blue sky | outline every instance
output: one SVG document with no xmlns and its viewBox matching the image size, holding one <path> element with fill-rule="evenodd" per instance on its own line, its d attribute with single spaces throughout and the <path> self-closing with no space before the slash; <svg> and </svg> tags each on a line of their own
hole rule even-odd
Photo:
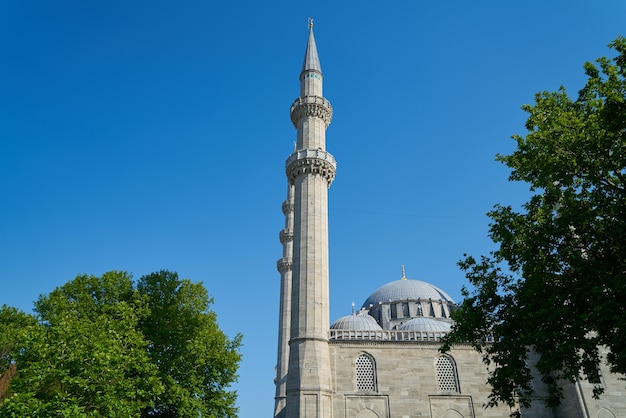
<svg viewBox="0 0 626 418">
<path fill-rule="evenodd" d="M 203 281 L 214 299 L 220 325 L 230 335 L 245 334 L 238 392 L 241 418 L 270 415 L 273 406 L 279 283 L 276 261 L 282 254 L 277 232 L 285 225 L 280 206 L 286 195 L 285 163 L 296 134 L 289 118 L 289 106 L 298 94 L 298 77 L 306 44 L 308 16 L 315 17 L 315 35 L 325 78 L 324 91 L 334 108 L 334 119 L 327 132 L 327 149 L 338 159 L 338 174 L 330 190 L 331 321 L 350 312 L 353 300 L 358 307 L 378 286 L 400 278 L 403 263 L 408 277 L 433 282 L 459 301 L 461 287 L 467 283 L 455 264 L 465 252 L 477 255 L 490 251 L 485 213 L 496 203 L 519 205 L 527 196 L 526 186 L 507 182 L 508 171 L 493 159 L 495 154 L 513 151 L 512 134 L 523 133 L 526 116 L 519 108 L 537 92 L 565 86 L 572 96 L 584 85 L 583 62 L 611 54 L 606 45 L 624 31 L 624 1 L 403 1 L 393 2 L 345 1 L 281 2 L 157 1 L 24 1 L 0 3 L 0 302 L 29 311 L 36 298 L 80 274 L 124 270 L 139 276 L 167 268 L 195 281 Z"/>
</svg>

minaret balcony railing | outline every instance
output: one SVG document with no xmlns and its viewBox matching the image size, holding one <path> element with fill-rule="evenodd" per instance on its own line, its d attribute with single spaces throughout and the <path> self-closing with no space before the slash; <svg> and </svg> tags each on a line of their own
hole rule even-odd
<svg viewBox="0 0 626 418">
<path fill-rule="evenodd" d="M 298 97 L 293 103 L 290 110 L 291 120 L 294 126 L 298 129 L 298 122 L 305 117 L 316 117 L 322 119 L 327 127 L 331 123 L 333 110 L 329 101 L 322 97 L 316 96 L 305 96 L 303 97 Z"/>
<path fill-rule="evenodd" d="M 320 175 L 327 179 L 329 187 L 334 179 L 336 171 L 336 162 L 334 157 L 326 151 L 319 149 L 304 149 L 295 151 L 286 161 L 286 171 L 288 179 L 293 185 L 296 178 L 301 175 L 306 174 Z"/>
</svg>

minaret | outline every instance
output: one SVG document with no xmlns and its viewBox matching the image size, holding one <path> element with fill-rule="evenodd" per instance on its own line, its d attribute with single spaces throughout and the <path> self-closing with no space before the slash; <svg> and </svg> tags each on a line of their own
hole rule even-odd
<svg viewBox="0 0 626 418">
<path fill-rule="evenodd" d="M 312 20 L 310 20 L 308 41 L 303 66 L 300 75 L 300 95 L 291 106 L 291 120 L 297 130 L 296 150 L 286 161 L 286 172 L 289 183 L 293 190 L 293 228 L 290 314 L 289 357 L 286 387 L 286 418 L 327 418 L 332 416 L 332 392 L 328 338 L 329 328 L 328 204 L 328 189 L 335 176 L 336 164 L 333 156 L 325 150 L 326 129 L 332 118 L 332 107 L 322 94 L 323 77 L 314 37 Z"/>
<path fill-rule="evenodd" d="M 280 241 L 283 246 L 283 256 L 277 261 L 277 268 L 281 275 L 280 290 L 279 325 L 278 340 L 278 351 L 275 382 L 276 388 L 274 418 L 284 418 L 286 411 L 286 386 L 289 356 L 289 344 L 291 312 L 291 296 L 293 253 L 294 202 L 294 188 L 290 183 L 288 186 L 287 198 L 282 205 L 282 210 L 285 217 L 285 228 L 279 233 Z"/>
</svg>

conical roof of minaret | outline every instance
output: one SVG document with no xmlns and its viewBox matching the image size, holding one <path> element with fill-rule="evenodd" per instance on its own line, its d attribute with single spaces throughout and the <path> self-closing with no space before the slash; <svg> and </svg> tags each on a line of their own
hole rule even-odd
<svg viewBox="0 0 626 418">
<path fill-rule="evenodd" d="M 312 20 L 309 26 L 309 34 L 306 51 L 302 68 L 302 72 L 309 70 L 317 71 L 320 73 L 322 72 L 317 50 L 314 35 L 313 30 Z"/>
</svg>

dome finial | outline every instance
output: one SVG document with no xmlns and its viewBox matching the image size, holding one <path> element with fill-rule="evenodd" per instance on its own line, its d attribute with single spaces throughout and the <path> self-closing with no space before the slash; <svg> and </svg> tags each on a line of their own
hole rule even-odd
<svg viewBox="0 0 626 418">
<path fill-rule="evenodd" d="M 355 302 L 353 302 L 351 303 L 352 309 L 352 315 L 356 314 L 355 313 Z"/>
<path fill-rule="evenodd" d="M 401 264 L 402 274 L 401 280 L 407 280 L 406 276 L 405 275 L 405 267 L 406 266 L 402 265 Z"/>
</svg>

